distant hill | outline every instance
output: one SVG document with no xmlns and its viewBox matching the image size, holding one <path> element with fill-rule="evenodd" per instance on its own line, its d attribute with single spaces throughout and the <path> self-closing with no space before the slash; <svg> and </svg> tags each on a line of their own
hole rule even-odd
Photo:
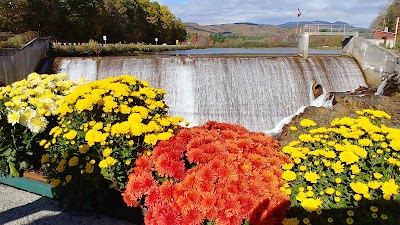
<svg viewBox="0 0 400 225">
<path fill-rule="evenodd" d="M 185 24 L 187 33 L 192 34 L 197 34 L 203 36 L 208 36 L 211 34 L 215 34 L 220 33 L 228 35 L 229 34 L 246 37 L 271 37 L 284 38 L 295 35 L 298 27 L 304 26 L 306 24 L 317 24 L 336 25 L 341 24 L 345 25 L 349 25 L 348 23 L 340 21 L 333 22 L 321 21 L 300 21 L 296 22 L 289 22 L 282 24 L 278 25 L 262 24 L 258 24 L 247 22 L 242 22 L 226 24 L 204 25 L 200 25 L 196 23 L 190 22 Z M 364 32 L 368 29 L 360 28 L 359 29 L 360 32 Z"/>
<path fill-rule="evenodd" d="M 198 35 L 207 36 L 211 34 L 223 33 L 224 34 L 230 34 L 247 37 L 271 36 L 286 37 L 296 32 L 296 28 L 284 27 L 266 24 L 259 24 L 244 22 L 239 23 L 226 24 L 206 25 L 200 25 L 196 23 L 185 23 L 187 32 L 191 34 L 197 33 Z"/>
</svg>

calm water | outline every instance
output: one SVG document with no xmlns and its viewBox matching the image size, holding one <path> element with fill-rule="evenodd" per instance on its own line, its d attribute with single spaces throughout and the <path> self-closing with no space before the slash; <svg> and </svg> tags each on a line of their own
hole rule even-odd
<svg viewBox="0 0 400 225">
<path fill-rule="evenodd" d="M 243 48 L 209 48 L 207 49 L 203 49 L 181 50 L 167 51 L 163 52 L 159 52 L 156 54 L 163 55 L 297 55 L 297 48 L 253 48 L 249 49 Z M 329 50 L 309 49 L 309 55 L 341 55 L 341 50 Z"/>
</svg>

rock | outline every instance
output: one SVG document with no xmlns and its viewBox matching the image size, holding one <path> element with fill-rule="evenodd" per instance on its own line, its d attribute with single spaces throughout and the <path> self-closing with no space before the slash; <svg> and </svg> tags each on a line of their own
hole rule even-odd
<svg viewBox="0 0 400 225">
<path fill-rule="evenodd" d="M 308 132 L 299 125 L 300 121 L 304 119 L 310 119 L 316 122 L 318 127 L 322 126 L 329 127 L 330 123 L 333 119 L 347 116 L 352 117 L 356 117 L 356 111 L 364 109 L 375 109 L 384 111 L 391 115 L 392 119 L 387 121 L 387 126 L 400 128 L 400 93 L 391 91 L 390 96 L 375 96 L 373 90 L 367 89 L 361 90 L 351 93 L 330 93 L 335 96 L 333 108 L 332 110 L 327 108 L 313 107 L 307 107 L 302 114 L 295 116 L 290 123 L 283 128 L 282 133 L 277 138 L 281 146 L 285 146 L 290 142 L 296 139 L 300 134 Z M 290 126 L 294 126 L 299 129 L 296 131 L 290 131 Z"/>
</svg>

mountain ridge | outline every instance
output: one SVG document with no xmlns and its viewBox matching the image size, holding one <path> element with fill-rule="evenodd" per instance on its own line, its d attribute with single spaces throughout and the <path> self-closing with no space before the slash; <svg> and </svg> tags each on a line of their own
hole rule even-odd
<svg viewBox="0 0 400 225">
<path fill-rule="evenodd" d="M 229 34 L 246 37 L 257 37 L 261 36 L 268 37 L 275 37 L 284 38 L 288 36 L 296 34 L 297 28 L 305 25 L 306 24 L 313 24 L 336 25 L 349 25 L 355 27 L 346 22 L 340 21 L 331 22 L 325 21 L 316 20 L 314 21 L 307 21 L 289 22 L 277 25 L 265 24 L 260 24 L 249 22 L 241 22 L 220 24 L 202 25 L 192 22 L 183 23 L 187 26 L 186 27 L 187 33 L 191 34 L 195 34 L 203 36 L 208 36 L 211 34 L 216 34 L 221 33 L 226 35 Z M 361 30 L 368 30 L 364 28 L 359 28 L 361 32 Z"/>
</svg>

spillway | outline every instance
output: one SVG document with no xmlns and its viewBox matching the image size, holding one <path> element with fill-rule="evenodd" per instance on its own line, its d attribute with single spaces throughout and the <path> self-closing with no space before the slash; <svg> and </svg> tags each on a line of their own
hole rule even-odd
<svg viewBox="0 0 400 225">
<path fill-rule="evenodd" d="M 345 56 L 314 56 L 307 59 L 295 56 L 279 56 L 273 57 L 265 56 L 236 56 L 229 57 L 207 56 L 196 57 L 182 56 L 178 57 L 170 56 L 150 56 L 146 57 L 109 57 L 87 58 L 61 58 L 59 64 L 58 71 L 68 73 L 71 80 L 76 80 L 82 77 L 93 80 L 124 74 L 133 75 L 140 79 L 147 80 L 151 86 L 165 89 L 167 92 L 165 100 L 169 107 L 169 115 L 182 117 L 193 125 L 200 125 L 209 120 L 239 124 L 252 131 L 261 131 L 271 129 L 281 120 L 297 111 L 300 107 L 309 105 L 313 98 L 310 90 L 313 83 L 317 82 L 322 85 L 327 92 L 339 92 L 352 91 L 361 86 L 367 86 L 362 73 L 357 63 L 353 58 Z"/>
</svg>

